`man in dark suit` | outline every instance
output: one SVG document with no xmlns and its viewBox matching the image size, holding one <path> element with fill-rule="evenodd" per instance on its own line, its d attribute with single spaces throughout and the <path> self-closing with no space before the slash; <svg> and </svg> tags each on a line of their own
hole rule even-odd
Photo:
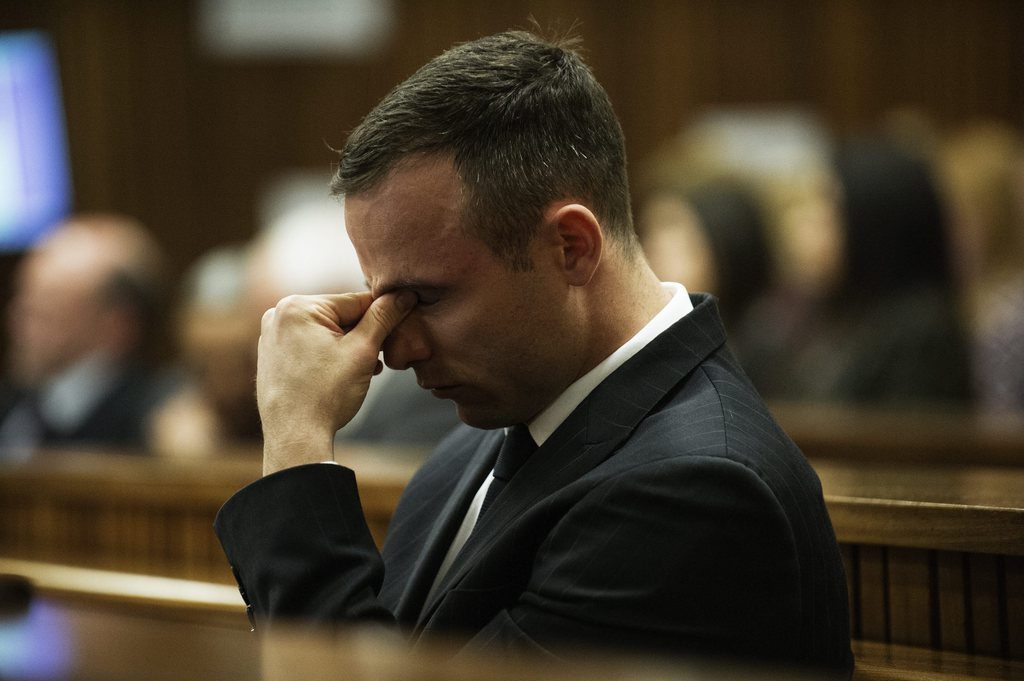
<svg viewBox="0 0 1024 681">
<path fill-rule="evenodd" d="M 572 50 L 525 33 L 505 33 L 462 45 L 435 59 L 388 95 L 349 137 L 333 187 L 346 197 L 346 223 L 370 289 L 368 293 L 287 298 L 263 316 L 257 388 L 265 435 L 264 477 L 232 497 L 217 516 L 217 531 L 256 620 L 293 617 L 324 621 L 376 620 L 395 624 L 415 640 L 437 633 L 462 639 L 468 648 L 549 653 L 584 645 L 730 656 L 810 666 L 842 678 L 852 668 L 843 567 L 816 475 L 776 423 L 727 350 L 714 301 L 657 280 L 642 257 L 631 223 L 622 135 L 606 94 Z M 421 387 L 454 402 L 462 422 L 411 481 L 396 511 L 382 556 L 374 547 L 359 505 L 353 472 L 332 461 L 332 434 L 357 411 L 382 352 L 389 367 L 414 370 Z"/>
<path fill-rule="evenodd" d="M 145 443 L 147 416 L 164 395 L 164 382 L 147 369 L 144 354 L 157 325 L 163 292 L 162 253 L 142 225 L 125 216 L 110 214 L 81 214 L 68 220 L 26 254 L 19 264 L 14 295 L 7 310 L 7 382 L 0 386 L 0 459 L 30 455 L 36 448 L 72 447 L 123 447 L 138 451 Z"/>
</svg>

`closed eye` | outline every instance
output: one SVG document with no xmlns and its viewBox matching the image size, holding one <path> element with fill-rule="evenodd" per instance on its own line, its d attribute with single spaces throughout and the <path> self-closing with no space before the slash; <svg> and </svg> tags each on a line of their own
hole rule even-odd
<svg viewBox="0 0 1024 681">
<path fill-rule="evenodd" d="M 427 292 L 415 291 L 417 298 L 417 307 L 430 307 L 440 301 L 440 295 L 434 292 Z"/>
<path fill-rule="evenodd" d="M 409 290 L 417 296 L 417 307 L 428 307 L 440 302 L 447 289 L 446 286 L 427 283 L 421 280 L 397 280 L 386 284 L 373 291 L 374 297 L 378 297 L 387 293 L 399 290 Z"/>
</svg>

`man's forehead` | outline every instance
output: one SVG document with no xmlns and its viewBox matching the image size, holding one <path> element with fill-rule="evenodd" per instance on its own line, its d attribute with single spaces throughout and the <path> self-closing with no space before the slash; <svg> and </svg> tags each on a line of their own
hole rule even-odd
<svg viewBox="0 0 1024 681">
<path fill-rule="evenodd" d="M 394 163 L 385 175 L 373 185 L 354 194 L 345 195 L 346 213 L 350 204 L 370 205 L 379 209 L 382 204 L 395 204 L 407 199 L 416 201 L 421 204 L 432 199 L 443 199 L 448 207 L 461 209 L 465 192 L 464 185 L 449 155 L 413 155 Z"/>
<path fill-rule="evenodd" d="M 383 236 L 371 237 L 361 240 L 353 237 L 367 287 L 375 296 L 399 289 L 410 289 L 420 292 L 450 288 L 457 285 L 478 268 L 493 258 L 489 249 L 478 238 L 459 232 L 454 234 L 426 236 L 420 235 L 414 239 L 390 239 Z"/>
</svg>

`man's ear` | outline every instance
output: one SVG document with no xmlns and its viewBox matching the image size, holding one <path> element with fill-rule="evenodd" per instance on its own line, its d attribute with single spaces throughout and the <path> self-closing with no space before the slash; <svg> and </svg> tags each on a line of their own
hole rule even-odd
<svg viewBox="0 0 1024 681">
<path fill-rule="evenodd" d="M 559 249 L 560 265 L 570 285 L 581 286 L 588 284 L 596 271 L 603 253 L 603 231 L 597 218 L 587 207 L 577 203 L 554 205 L 549 209 L 546 222 L 549 226 L 551 235 Z"/>
</svg>

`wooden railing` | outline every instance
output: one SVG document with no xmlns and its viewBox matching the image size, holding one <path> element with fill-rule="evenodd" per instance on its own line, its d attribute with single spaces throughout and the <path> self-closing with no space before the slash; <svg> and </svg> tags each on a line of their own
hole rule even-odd
<svg viewBox="0 0 1024 681">
<path fill-rule="evenodd" d="M 940 465 L 884 464 L 815 461 L 846 564 L 854 635 L 858 639 L 996 656 L 1024 660 L 1024 469 Z"/>
<path fill-rule="evenodd" d="M 1001 462 L 979 465 L 979 455 L 965 456 L 963 465 L 941 462 L 970 442 L 944 443 L 939 463 L 921 463 L 925 429 L 919 425 L 892 432 L 894 442 L 918 438 L 908 462 L 851 452 L 874 441 L 865 434 L 838 427 L 827 457 L 820 442 L 812 461 L 819 475 L 847 567 L 853 633 L 859 643 L 1024 660 L 1024 467 L 1008 466 L 1013 436 L 1001 435 L 981 447 L 985 457 L 1002 456 Z M 227 584 L 234 583 L 211 526 L 216 510 L 235 491 L 260 476 L 259 452 L 203 460 L 181 461 L 71 453 L 42 455 L 28 463 L 0 466 L 0 557 Z M 361 497 L 375 537 L 382 542 L 390 516 L 404 486 L 424 451 L 358 447 L 341 454 L 358 472 Z"/>
<path fill-rule="evenodd" d="M 552 681 L 653 678 L 750 679 L 760 681 L 811 681 L 816 675 L 755 667 L 725 667 L 716 671 L 703 660 L 694 665 L 685 660 L 653 660 L 648 657 L 612 657 L 595 650 L 552 668 L 526 659 L 512 667 L 479 655 L 470 667 L 456 666 L 438 650 L 431 660 L 413 656 L 407 647 L 381 638 L 378 632 L 344 629 L 341 638 L 306 628 L 295 631 L 276 629 L 258 636 L 249 632 L 240 597 L 232 586 L 0 558 L 0 602 L 8 635 L 16 629 L 23 649 L 0 656 L 0 674 L 17 670 L 19 659 L 49 658 L 53 678 L 147 678 L 292 679 L 337 678 L 325 670 L 346 669 L 345 678 L 462 679 L 548 679 Z M 996 658 L 865 641 L 852 642 L 857 663 L 852 681 L 989 681 L 1024 678 L 1024 663 Z M 20 603 L 12 603 L 9 576 L 21 574 L 27 585 Z M 42 678 L 37 664 L 33 678 Z"/>
<path fill-rule="evenodd" d="M 61 452 L 40 454 L 29 462 L 0 466 L 0 556 L 60 564 L 234 584 L 233 579 L 211 525 L 218 509 L 233 493 L 260 477 L 261 460 L 258 452 L 204 460 L 172 461 L 135 456 Z M 346 451 L 347 461 L 359 474 L 360 494 L 371 530 L 379 543 L 383 541 L 387 526 L 402 490 L 423 456 L 422 450 L 402 448 L 374 449 L 353 447 Z"/>
</svg>

